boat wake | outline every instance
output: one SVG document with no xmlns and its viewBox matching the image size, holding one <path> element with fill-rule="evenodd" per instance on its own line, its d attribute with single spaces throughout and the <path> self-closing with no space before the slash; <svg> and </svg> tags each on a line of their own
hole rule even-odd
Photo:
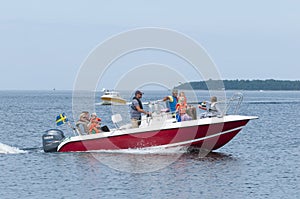
<svg viewBox="0 0 300 199">
<path fill-rule="evenodd" d="M 0 154 L 14 154 L 27 153 L 26 151 L 19 149 L 15 147 L 9 146 L 2 143 L 0 143 Z"/>
<path fill-rule="evenodd" d="M 88 151 L 86 152 L 99 153 L 107 153 L 122 154 L 126 154 L 143 155 L 151 154 L 162 155 L 167 155 L 182 154 L 187 152 L 187 148 L 185 147 L 177 147 L 167 148 L 163 147 L 157 148 L 153 148 L 149 147 L 151 148 L 143 148 L 129 149 L 111 150 L 100 150 Z"/>
</svg>

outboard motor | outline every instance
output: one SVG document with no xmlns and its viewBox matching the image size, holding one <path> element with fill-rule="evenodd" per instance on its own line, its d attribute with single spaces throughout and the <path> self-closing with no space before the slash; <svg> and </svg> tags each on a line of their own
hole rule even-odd
<svg viewBox="0 0 300 199">
<path fill-rule="evenodd" d="M 63 132 L 61 130 L 57 129 L 50 129 L 46 131 L 45 132 L 42 137 L 43 143 L 43 148 L 45 152 L 57 152 L 57 148 L 61 142 L 65 137 Z"/>
</svg>

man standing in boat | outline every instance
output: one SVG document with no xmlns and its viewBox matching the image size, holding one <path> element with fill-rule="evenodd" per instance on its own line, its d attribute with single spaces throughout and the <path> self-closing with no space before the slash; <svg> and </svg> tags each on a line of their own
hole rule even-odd
<svg viewBox="0 0 300 199">
<path fill-rule="evenodd" d="M 170 109 L 170 112 L 175 114 L 176 110 L 176 106 L 178 102 L 178 90 L 174 89 L 172 91 L 172 96 L 167 96 L 163 98 L 163 101 L 168 101 L 168 106 L 169 104 L 168 108 Z"/>
<path fill-rule="evenodd" d="M 132 103 L 130 107 L 130 112 L 131 118 L 132 128 L 138 128 L 140 126 L 141 122 L 141 113 L 143 113 L 148 115 L 152 114 L 149 112 L 145 112 L 147 111 L 143 110 L 143 106 L 141 100 L 143 93 L 141 91 L 137 90 L 135 93 L 135 97 L 133 97 Z"/>
</svg>

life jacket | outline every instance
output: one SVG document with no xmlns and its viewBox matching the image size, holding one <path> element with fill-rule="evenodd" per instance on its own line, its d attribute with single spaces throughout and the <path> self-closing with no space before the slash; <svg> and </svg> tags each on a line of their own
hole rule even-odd
<svg viewBox="0 0 300 199">
<path fill-rule="evenodd" d="M 143 109 L 143 106 L 141 101 L 139 101 L 141 100 L 135 97 L 132 98 L 135 99 L 138 101 L 139 105 L 140 108 Z M 136 108 L 133 104 L 132 102 L 131 107 L 132 109 L 136 111 L 138 110 Z"/>
<path fill-rule="evenodd" d="M 169 103 L 170 112 L 175 112 L 176 110 L 176 106 L 178 102 L 178 101 L 177 97 L 171 96 L 169 96 L 169 100 L 170 98 Z"/>
<path fill-rule="evenodd" d="M 178 97 L 178 103 L 184 102 L 182 103 L 187 104 L 187 100 L 185 96 L 180 96 L 182 97 Z"/>
<path fill-rule="evenodd" d="M 176 109 L 179 113 L 181 115 L 185 114 L 187 109 L 187 105 L 183 103 L 179 103 L 176 105 Z"/>
<path fill-rule="evenodd" d="M 89 128 L 89 132 L 92 133 L 98 133 L 101 131 L 96 127 L 100 125 L 96 123 L 92 123 Z"/>
<path fill-rule="evenodd" d="M 208 111 L 212 113 L 218 113 L 218 110 L 216 106 L 217 104 L 217 102 L 215 102 L 211 103 L 211 106 L 210 106 Z"/>
</svg>

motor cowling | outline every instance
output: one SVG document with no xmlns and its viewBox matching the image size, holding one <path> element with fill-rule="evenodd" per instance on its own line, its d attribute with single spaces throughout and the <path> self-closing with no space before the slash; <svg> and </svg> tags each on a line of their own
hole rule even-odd
<svg viewBox="0 0 300 199">
<path fill-rule="evenodd" d="M 57 152 L 57 149 L 62 140 L 65 138 L 63 131 L 62 131 L 58 129 L 50 129 L 46 131 L 45 132 L 42 137 L 43 143 L 43 150 L 46 152 Z"/>
</svg>

